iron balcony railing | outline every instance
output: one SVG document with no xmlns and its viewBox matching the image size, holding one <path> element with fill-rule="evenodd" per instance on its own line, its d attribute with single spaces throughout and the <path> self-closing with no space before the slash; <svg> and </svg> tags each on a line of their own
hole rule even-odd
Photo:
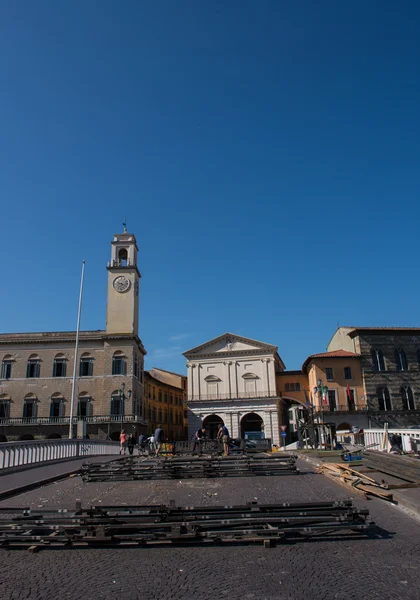
<svg viewBox="0 0 420 600">
<path fill-rule="evenodd" d="M 367 412 L 367 408 L 365 405 L 363 406 L 343 404 L 334 404 L 330 403 L 332 404 L 314 407 L 314 411 L 317 413 L 338 412 Z"/>
<path fill-rule="evenodd" d="M 232 391 L 232 394 L 227 393 L 213 394 L 201 394 L 188 396 L 187 402 L 196 401 L 217 401 L 236 400 L 252 398 L 253 399 L 265 398 L 278 397 L 278 393 L 275 390 L 271 391 L 263 391 L 241 392 L 237 393 Z"/>
<path fill-rule="evenodd" d="M 70 423 L 70 417 L 33 417 L 29 418 L 21 417 L 16 417 L 4 418 L 0 418 L 0 425 L 6 426 L 23 425 L 66 425 Z M 137 415 L 95 415 L 91 416 L 73 417 L 73 423 L 75 424 L 80 420 L 89 423 L 99 423 L 130 422 L 148 425 L 148 421 L 149 420 Z"/>
</svg>

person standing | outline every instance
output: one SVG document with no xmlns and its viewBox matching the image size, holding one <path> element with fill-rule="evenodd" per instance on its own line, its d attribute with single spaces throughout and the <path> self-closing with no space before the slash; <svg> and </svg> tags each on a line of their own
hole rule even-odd
<svg viewBox="0 0 420 600">
<path fill-rule="evenodd" d="M 127 434 L 126 434 L 124 429 L 122 429 L 120 435 L 120 454 L 126 454 L 127 442 Z"/>
<path fill-rule="evenodd" d="M 193 454 L 196 450 L 198 446 L 199 453 L 202 454 L 203 445 L 206 435 L 206 431 L 205 427 L 200 427 L 197 431 L 194 437 L 194 441 Z"/>
<path fill-rule="evenodd" d="M 155 454 L 158 456 L 161 445 L 163 443 L 164 437 L 164 433 L 161 424 L 160 426 L 159 424 L 154 433 Z"/>
<path fill-rule="evenodd" d="M 128 440 L 127 442 L 128 450 L 131 457 L 133 454 L 135 443 L 135 436 L 132 434 L 128 436 Z"/>
<path fill-rule="evenodd" d="M 139 436 L 138 441 L 138 446 L 139 454 L 142 454 L 144 450 L 144 447 L 145 437 L 143 433 L 142 432 Z"/>
<path fill-rule="evenodd" d="M 229 455 L 229 432 L 227 428 L 224 424 L 220 424 L 217 437 L 223 442 L 224 453 L 224 457 Z"/>
</svg>

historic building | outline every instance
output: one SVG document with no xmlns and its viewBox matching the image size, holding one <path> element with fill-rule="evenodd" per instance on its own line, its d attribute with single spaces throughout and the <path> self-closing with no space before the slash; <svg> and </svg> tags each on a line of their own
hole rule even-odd
<svg viewBox="0 0 420 600">
<path fill-rule="evenodd" d="M 148 420 L 148 433 L 152 434 L 158 425 L 161 424 L 165 434 L 170 440 L 184 440 L 187 436 L 187 424 L 185 404 L 186 399 L 187 377 L 182 375 L 154 367 L 154 368 L 145 372 L 145 394 L 144 399 L 145 409 Z"/>
<path fill-rule="evenodd" d="M 398 327 L 339 327 L 334 334 L 328 346 L 329 351 L 343 350 L 356 353 L 360 356 L 360 364 L 364 399 L 366 403 L 369 421 L 372 427 L 381 427 L 384 423 L 388 423 L 390 427 L 420 426 L 420 328 Z"/>
<path fill-rule="evenodd" d="M 125 232 L 115 235 L 111 245 L 111 261 L 107 264 L 108 278 L 106 330 L 81 332 L 76 365 L 77 378 L 74 407 L 74 423 L 83 422 L 87 424 L 87 435 L 94 437 L 117 437 L 122 426 L 131 432 L 147 431 L 148 421 L 144 403 L 144 357 L 146 352 L 138 335 L 139 284 L 140 278 L 137 261 L 138 250 L 135 235 Z M 76 332 L 51 332 L 47 333 L 20 333 L 0 335 L 0 439 L 32 439 L 36 437 L 64 437 L 69 435 L 70 412 Z"/>
<path fill-rule="evenodd" d="M 284 365 L 274 345 L 260 342 L 237 335 L 226 333 L 184 353 L 187 360 L 188 378 L 188 433 L 189 439 L 202 424 L 206 427 L 210 436 L 214 437 L 221 421 L 227 426 L 232 437 L 242 437 L 246 431 L 264 431 L 266 437 L 272 439 L 273 444 L 279 444 L 279 397 L 276 386 L 276 374 L 284 369 Z"/>
</svg>

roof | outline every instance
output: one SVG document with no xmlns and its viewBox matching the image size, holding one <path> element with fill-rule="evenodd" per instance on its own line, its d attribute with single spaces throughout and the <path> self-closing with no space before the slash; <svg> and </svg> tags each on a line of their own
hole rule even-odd
<svg viewBox="0 0 420 600">
<path fill-rule="evenodd" d="M 175 374 L 168 372 L 160 372 L 163 370 L 154 368 L 145 372 L 150 378 L 154 379 L 160 383 L 183 391 L 182 383 L 182 379 L 186 379 L 186 377 L 181 375 Z"/>
<path fill-rule="evenodd" d="M 359 332 L 371 332 L 375 333 L 386 332 L 384 333 L 391 332 L 420 332 L 420 327 L 355 327 L 350 329 L 352 330 L 348 334 L 351 338 L 355 337 Z"/>
<path fill-rule="evenodd" d="M 286 376 L 293 375 L 302 375 L 304 374 L 302 370 L 283 370 L 285 371 L 277 372 L 276 375 Z"/>
<path fill-rule="evenodd" d="M 187 378 L 187 376 L 183 374 L 181 374 L 160 368 L 161 367 L 154 367 L 151 369 L 161 371 L 168 374 L 183 378 Z"/>
<path fill-rule="evenodd" d="M 344 350 L 334 350 L 336 351 L 326 352 L 310 355 L 305 361 L 302 366 L 302 371 L 305 371 L 310 361 L 317 358 L 327 358 L 331 359 L 336 358 L 359 358 L 361 354 L 359 354 Z"/>
</svg>

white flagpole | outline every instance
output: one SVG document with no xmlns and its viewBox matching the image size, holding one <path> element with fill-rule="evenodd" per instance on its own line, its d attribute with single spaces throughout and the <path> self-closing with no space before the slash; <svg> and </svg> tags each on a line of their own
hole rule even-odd
<svg viewBox="0 0 420 600">
<path fill-rule="evenodd" d="M 69 435 L 69 439 L 73 439 L 73 426 L 74 404 L 76 385 L 77 367 L 78 361 L 77 361 L 79 341 L 80 323 L 81 318 L 82 300 L 84 277 L 85 262 L 83 259 L 82 263 L 82 267 L 80 289 L 79 298 L 78 313 L 76 335 L 74 362 L 72 389 L 70 409 Z"/>
</svg>

